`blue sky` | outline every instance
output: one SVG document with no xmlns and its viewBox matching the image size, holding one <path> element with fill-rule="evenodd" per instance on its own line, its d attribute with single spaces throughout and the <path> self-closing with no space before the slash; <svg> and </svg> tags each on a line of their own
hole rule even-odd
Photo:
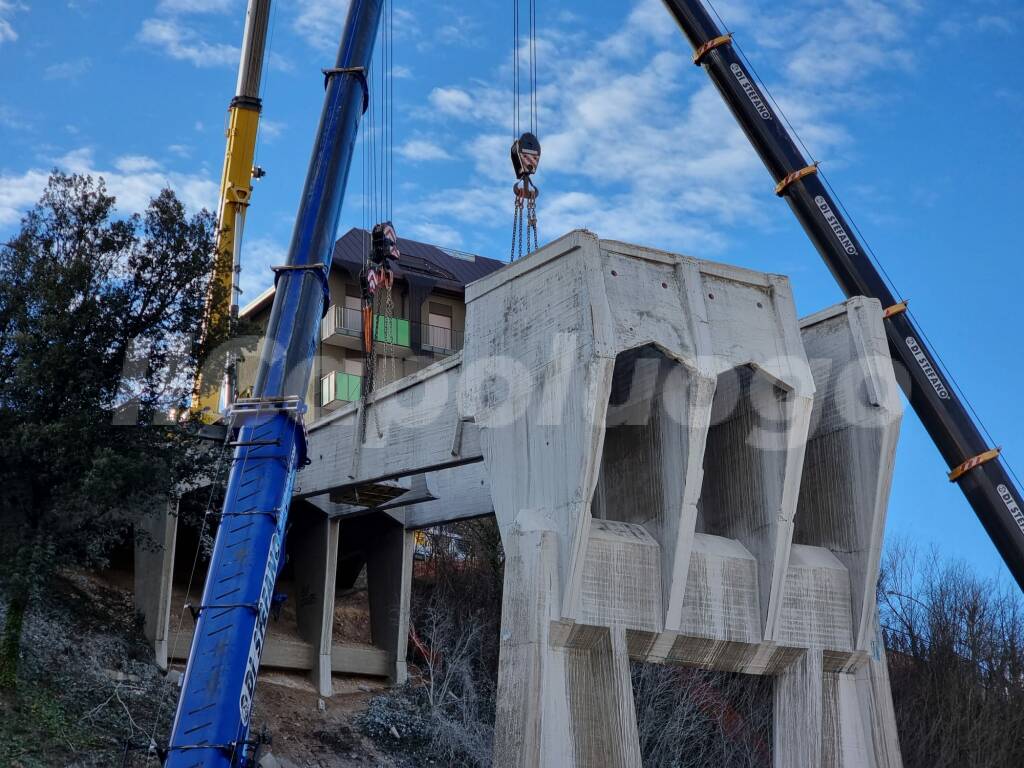
<svg viewBox="0 0 1024 768">
<path fill-rule="evenodd" d="M 1016 389 L 1022 377 L 1020 287 L 1024 282 L 1019 183 L 1024 173 L 1021 125 L 1024 120 L 1024 5 L 1016 0 L 719 0 L 717 7 L 807 143 L 929 335 L 1012 463 L 1024 468 L 1024 407 Z M 540 229 L 542 242 L 579 225 L 618 238 L 791 276 L 801 315 L 843 298 L 702 72 L 690 64 L 690 50 L 659 2 L 538 1 L 541 167 Z M 164 184 L 172 185 L 190 206 L 214 206 L 222 161 L 225 109 L 234 87 L 245 0 L 166 0 L 138 2 L 0 0 L 0 236 L 10 234 L 54 167 L 103 175 L 125 210 L 137 210 Z M 507 151 L 511 135 L 511 2 L 459 3 L 395 0 L 395 222 L 400 234 L 507 259 L 512 211 Z M 284 258 L 323 94 L 320 68 L 332 64 L 347 0 L 276 0 L 258 161 L 269 173 L 256 190 L 246 232 L 244 285 L 249 299 L 270 281 L 267 266 Z M 1002 564 L 912 412 L 907 409 L 887 531 L 968 560 L 986 575 L 1002 575 Z M 354 166 L 341 231 L 365 219 L 359 168 Z"/>
</svg>

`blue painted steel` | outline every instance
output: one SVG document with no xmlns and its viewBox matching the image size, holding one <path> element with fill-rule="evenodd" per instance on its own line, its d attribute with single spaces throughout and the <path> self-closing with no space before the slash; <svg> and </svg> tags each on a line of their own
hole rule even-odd
<svg viewBox="0 0 1024 768">
<path fill-rule="evenodd" d="M 381 14 L 381 0 L 351 0 L 335 69 L 350 69 L 328 76 L 326 97 L 288 257 L 288 270 L 280 271 L 252 401 L 256 415 L 250 410 L 241 427 L 229 477 L 222 521 L 218 531 L 165 764 L 170 768 L 237 768 L 251 763 L 251 750 L 247 745 L 252 703 L 274 583 L 283 551 L 283 540 L 293 483 L 303 452 L 300 425 L 323 307 L 320 269 L 329 267 L 364 99 L 361 71 L 368 71 Z M 289 398 L 291 406 L 280 407 Z"/>
</svg>

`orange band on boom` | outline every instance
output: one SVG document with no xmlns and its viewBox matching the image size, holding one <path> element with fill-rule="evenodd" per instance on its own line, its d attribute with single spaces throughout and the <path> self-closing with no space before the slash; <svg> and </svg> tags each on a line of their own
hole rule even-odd
<svg viewBox="0 0 1024 768">
<path fill-rule="evenodd" d="M 883 319 L 889 318 L 906 312 L 908 308 L 908 300 L 904 300 L 887 308 L 883 312 Z"/>
<path fill-rule="evenodd" d="M 971 470 L 998 457 L 1002 449 L 998 447 L 984 452 L 965 461 L 950 472 L 948 475 L 950 481 L 954 482 Z"/>
<path fill-rule="evenodd" d="M 775 189 L 775 195 L 782 197 L 786 189 L 792 184 L 807 176 L 812 175 L 817 173 L 818 162 L 791 173 L 778 183 Z"/>
<path fill-rule="evenodd" d="M 700 66 L 702 59 L 707 53 L 716 48 L 727 43 L 731 43 L 732 39 L 732 34 L 727 34 L 712 39 L 706 42 L 697 49 L 693 56 L 693 64 Z"/>
</svg>

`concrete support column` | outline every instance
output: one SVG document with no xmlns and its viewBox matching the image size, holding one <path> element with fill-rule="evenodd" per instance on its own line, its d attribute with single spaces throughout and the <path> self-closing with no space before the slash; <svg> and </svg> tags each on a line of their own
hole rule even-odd
<svg viewBox="0 0 1024 768">
<path fill-rule="evenodd" d="M 825 672 L 823 682 L 823 703 L 822 768 L 874 768 L 869 753 L 869 747 L 859 707 L 856 679 L 853 674 Z"/>
<path fill-rule="evenodd" d="M 855 677 L 861 717 L 870 747 L 869 754 L 871 768 L 903 768 L 886 655 L 876 608 L 873 618 L 873 630 L 868 662 L 857 670 Z"/>
<path fill-rule="evenodd" d="M 617 766 L 641 768 L 641 758 L 635 708 L 624 628 L 612 627 L 593 630 L 594 640 L 586 647 L 576 647 L 566 651 L 566 688 L 569 694 L 575 765 L 590 768 Z"/>
<path fill-rule="evenodd" d="M 150 516 L 145 516 L 137 523 L 134 550 L 134 582 L 136 609 L 144 618 L 144 635 L 153 645 L 156 665 L 162 670 L 168 669 L 168 648 L 173 572 L 177 533 L 178 511 L 180 504 L 180 496 L 170 496 L 167 501 L 166 508 Z"/>
<path fill-rule="evenodd" d="M 340 521 L 318 516 L 300 536 L 293 536 L 296 587 L 298 591 L 297 608 L 298 628 L 302 638 L 314 645 L 313 667 L 311 676 L 320 696 L 327 697 L 332 696 L 331 657 Z"/>
<path fill-rule="evenodd" d="M 774 768 L 816 768 L 822 765 L 823 655 L 820 650 L 810 649 L 781 673 L 775 680 L 773 733 L 774 737 Z"/>
<path fill-rule="evenodd" d="M 572 737 L 570 729 L 568 698 L 565 683 L 565 655 L 550 646 L 550 626 L 559 614 L 560 587 L 557 534 L 553 531 L 523 530 L 516 525 L 503 536 L 505 551 L 504 595 L 502 611 L 494 757 L 495 768 L 534 768 L 572 765 Z"/>
<path fill-rule="evenodd" d="M 407 678 L 407 652 L 413 559 L 415 544 L 415 532 L 405 530 L 403 526 L 387 518 L 382 518 L 380 532 L 366 549 L 367 578 L 371 628 L 371 635 L 374 645 L 392 655 L 394 660 L 390 677 L 394 684 L 403 684 Z"/>
</svg>

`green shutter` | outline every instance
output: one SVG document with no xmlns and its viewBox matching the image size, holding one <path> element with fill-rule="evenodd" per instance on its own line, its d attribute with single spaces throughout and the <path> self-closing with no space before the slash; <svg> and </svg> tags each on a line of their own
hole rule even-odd
<svg viewBox="0 0 1024 768">
<path fill-rule="evenodd" d="M 375 320 L 375 339 L 380 342 L 405 347 L 410 347 L 410 325 L 408 320 L 381 316 L 377 316 Z"/>
<path fill-rule="evenodd" d="M 346 373 L 339 371 L 336 375 L 336 399 L 351 402 L 359 399 L 361 394 L 361 389 L 362 377 Z"/>
</svg>

